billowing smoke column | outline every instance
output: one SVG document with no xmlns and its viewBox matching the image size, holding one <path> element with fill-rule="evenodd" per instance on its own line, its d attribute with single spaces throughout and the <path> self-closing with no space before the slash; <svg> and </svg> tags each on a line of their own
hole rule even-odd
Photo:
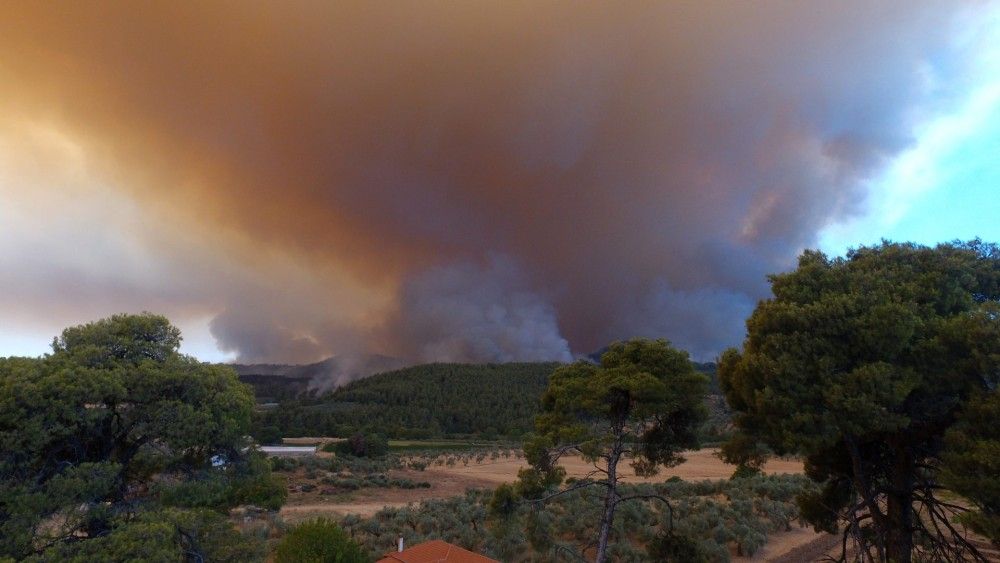
<svg viewBox="0 0 1000 563">
<path fill-rule="evenodd" d="M 196 307 L 221 313 L 211 327 L 221 346 L 246 361 L 315 360 L 331 353 L 364 350 L 420 360 L 563 360 L 633 335 L 665 336 L 704 359 L 740 339 L 746 314 L 766 291 L 765 274 L 787 268 L 798 251 L 814 242 L 818 229 L 857 210 L 865 198 L 865 182 L 908 143 L 913 125 L 941 98 L 939 85 L 960 74 L 962 55 L 947 38 L 957 3 L 736 2 L 550 4 L 534 2 L 192 4 L 188 3 L 6 5 L 0 27 L 0 104 L 19 119 L 47 121 L 84 145 L 99 175 L 180 230 L 199 229 L 206 244 L 252 273 L 253 287 L 233 276 L 207 277 L 212 261 L 174 260 L 170 276 L 182 280 L 195 270 L 212 288 Z M 307 288 L 289 288 L 272 264 L 274 255 L 285 256 L 311 280 Z"/>
<path fill-rule="evenodd" d="M 387 320 L 390 342 L 403 356 L 421 361 L 474 361 L 479 360 L 502 361 L 551 360 L 568 361 L 573 358 L 568 344 L 559 331 L 556 312 L 549 302 L 525 286 L 514 263 L 495 256 L 486 267 L 463 263 L 429 269 L 407 280 L 401 290 L 397 309 Z"/>
</svg>

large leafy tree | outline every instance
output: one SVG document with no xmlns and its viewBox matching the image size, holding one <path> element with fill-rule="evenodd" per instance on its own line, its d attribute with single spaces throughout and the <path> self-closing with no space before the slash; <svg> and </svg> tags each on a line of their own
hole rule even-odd
<svg viewBox="0 0 1000 563">
<path fill-rule="evenodd" d="M 53 353 L 38 359 L 13 358 L 0 361 L 0 555 L 58 560 L 101 557 L 117 558 L 132 548 L 141 560 L 203 558 L 213 549 L 217 559 L 235 532 L 222 522 L 221 511 L 238 504 L 255 503 L 277 508 L 283 500 L 284 486 L 272 478 L 267 463 L 252 450 L 246 436 L 254 401 L 250 390 L 238 381 L 231 368 L 203 363 L 179 353 L 180 332 L 160 315 L 120 315 L 64 331 L 53 343 Z M 235 549 L 236 559 L 246 559 L 246 549 Z"/>
<path fill-rule="evenodd" d="M 742 352 L 733 349 L 723 353 L 719 367 L 721 383 L 741 434 L 723 450 L 731 461 L 757 466 L 765 457 L 761 442 L 778 454 L 795 453 L 805 455 L 807 475 L 824 485 L 820 494 L 801 499 L 803 515 L 818 527 L 832 531 L 844 524 L 844 547 L 853 538 L 858 556 L 878 561 L 909 562 L 917 552 L 936 561 L 982 557 L 954 525 L 954 513 L 962 508 L 940 499 L 943 438 L 973 401 L 996 388 L 1000 372 L 1000 253 L 995 246 L 975 241 L 930 247 L 890 243 L 853 250 L 844 258 L 829 258 L 820 252 L 806 251 L 793 272 L 770 276 L 773 298 L 761 302 L 747 322 L 747 336 Z M 996 425 L 982 431 L 996 435 Z"/>
<path fill-rule="evenodd" d="M 551 497 L 545 490 L 560 483 L 565 474 L 557 464 L 562 456 L 576 454 L 593 463 L 595 468 L 591 474 L 555 494 L 592 486 L 601 487 L 605 490 L 596 546 L 596 562 L 605 561 L 616 510 L 622 502 L 645 496 L 622 496 L 619 491 L 619 464 L 627 460 L 639 475 L 654 475 L 660 467 L 676 465 L 684 461 L 681 452 L 698 447 L 697 431 L 707 415 L 704 399 L 708 382 L 705 376 L 695 371 L 687 353 L 673 348 L 665 340 L 634 340 L 610 345 L 598 364 L 582 361 L 556 369 L 542 398 L 542 412 L 536 419 L 536 435 L 525 444 L 526 456 L 532 467 L 520 474 L 519 488 L 525 497 L 539 499 Z M 509 499 L 497 497 L 493 504 L 498 507 L 511 506 Z M 509 495 L 509 489 L 504 489 L 498 495 Z"/>
</svg>

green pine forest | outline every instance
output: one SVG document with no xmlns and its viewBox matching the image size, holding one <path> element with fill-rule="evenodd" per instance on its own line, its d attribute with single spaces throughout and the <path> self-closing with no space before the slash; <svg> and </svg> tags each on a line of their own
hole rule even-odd
<svg viewBox="0 0 1000 563">
<path fill-rule="evenodd" d="M 310 393 L 298 378 L 287 378 L 285 386 L 281 385 L 282 376 L 240 375 L 241 380 L 254 387 L 259 402 L 263 404 L 254 414 L 254 436 L 263 441 L 278 441 L 281 437 L 322 436 L 346 437 L 358 433 L 377 434 L 396 439 L 449 438 L 517 439 L 532 429 L 539 402 L 557 362 L 489 364 L 434 363 L 414 366 L 370 376 L 324 394 Z M 719 439 L 728 425 L 728 410 L 719 393 L 714 363 L 695 363 L 695 368 L 710 377 L 710 394 L 706 399 L 712 416 L 704 429 L 707 440 Z M 276 404 L 265 404 L 276 397 L 283 398 Z"/>
</svg>

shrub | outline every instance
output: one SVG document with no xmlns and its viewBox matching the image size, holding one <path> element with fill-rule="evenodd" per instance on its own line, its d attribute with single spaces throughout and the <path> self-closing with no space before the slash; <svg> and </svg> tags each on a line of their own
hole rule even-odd
<svg viewBox="0 0 1000 563">
<path fill-rule="evenodd" d="M 385 456 L 389 450 L 388 441 L 384 436 L 377 434 L 365 434 L 357 433 L 346 440 L 336 444 L 336 452 L 357 457 L 376 458 Z"/>
<path fill-rule="evenodd" d="M 730 478 L 734 480 L 754 477 L 762 474 L 762 469 L 745 464 L 739 464 Z"/>
<path fill-rule="evenodd" d="M 642 550 L 650 547 L 650 559 L 657 561 L 704 561 L 722 563 L 730 561 L 730 549 L 749 555 L 757 552 L 771 533 L 787 529 L 800 516 L 795 501 L 797 494 L 818 489 L 803 475 L 763 475 L 744 479 L 689 482 L 680 480 L 623 486 L 623 495 L 658 495 L 670 499 L 673 511 L 668 511 L 660 500 L 624 502 L 611 535 L 615 545 L 613 555 L 623 562 L 648 560 Z M 496 491 L 469 491 L 464 496 L 423 502 L 418 505 L 383 510 L 369 518 L 344 519 L 342 526 L 372 554 L 378 554 L 403 534 L 411 543 L 437 538 L 458 543 L 501 560 L 561 561 L 568 555 L 585 553 L 596 532 L 595 524 L 600 518 L 601 504 L 597 488 L 583 489 L 555 497 L 543 506 L 518 501 L 517 490 L 511 496 L 510 485 L 503 485 Z"/>
<path fill-rule="evenodd" d="M 647 549 L 649 556 L 655 560 L 667 562 L 702 563 L 707 563 L 709 559 L 702 549 L 700 542 L 688 537 L 669 533 L 664 533 L 655 538 L 649 545 Z"/>
<path fill-rule="evenodd" d="M 265 445 L 280 445 L 283 441 L 282 431 L 276 426 L 265 426 L 256 431 L 255 437 L 258 443 Z"/>
<path fill-rule="evenodd" d="M 299 465 L 298 461 L 293 458 L 286 458 L 274 456 L 267 459 L 270 461 L 272 471 L 291 471 L 297 468 Z"/>
<path fill-rule="evenodd" d="M 335 522 L 321 518 L 295 526 L 280 542 L 275 553 L 275 563 L 366 563 L 370 560 L 358 544 L 351 540 Z"/>
</svg>

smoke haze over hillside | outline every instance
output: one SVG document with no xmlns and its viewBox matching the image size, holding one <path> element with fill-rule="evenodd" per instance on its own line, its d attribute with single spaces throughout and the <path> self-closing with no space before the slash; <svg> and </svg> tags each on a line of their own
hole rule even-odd
<svg viewBox="0 0 1000 563">
<path fill-rule="evenodd" d="M 0 24 L 0 192 L 6 203 L 0 255 L 18 266 L 0 269 L 0 304 L 10 321 L 42 313 L 70 324 L 121 310 L 157 310 L 176 318 L 206 319 L 219 348 L 246 362 L 311 362 L 340 352 L 379 353 L 421 361 L 565 360 L 620 338 L 661 335 L 703 359 L 740 340 L 749 310 L 767 293 L 766 274 L 787 269 L 801 249 L 815 244 L 818 230 L 860 211 L 868 181 L 913 140 L 913 127 L 948 103 L 951 88 L 960 88 L 964 62 L 974 45 L 954 39 L 969 6 L 952 2 L 731 2 L 695 3 L 373 2 L 5 4 Z"/>
</svg>

